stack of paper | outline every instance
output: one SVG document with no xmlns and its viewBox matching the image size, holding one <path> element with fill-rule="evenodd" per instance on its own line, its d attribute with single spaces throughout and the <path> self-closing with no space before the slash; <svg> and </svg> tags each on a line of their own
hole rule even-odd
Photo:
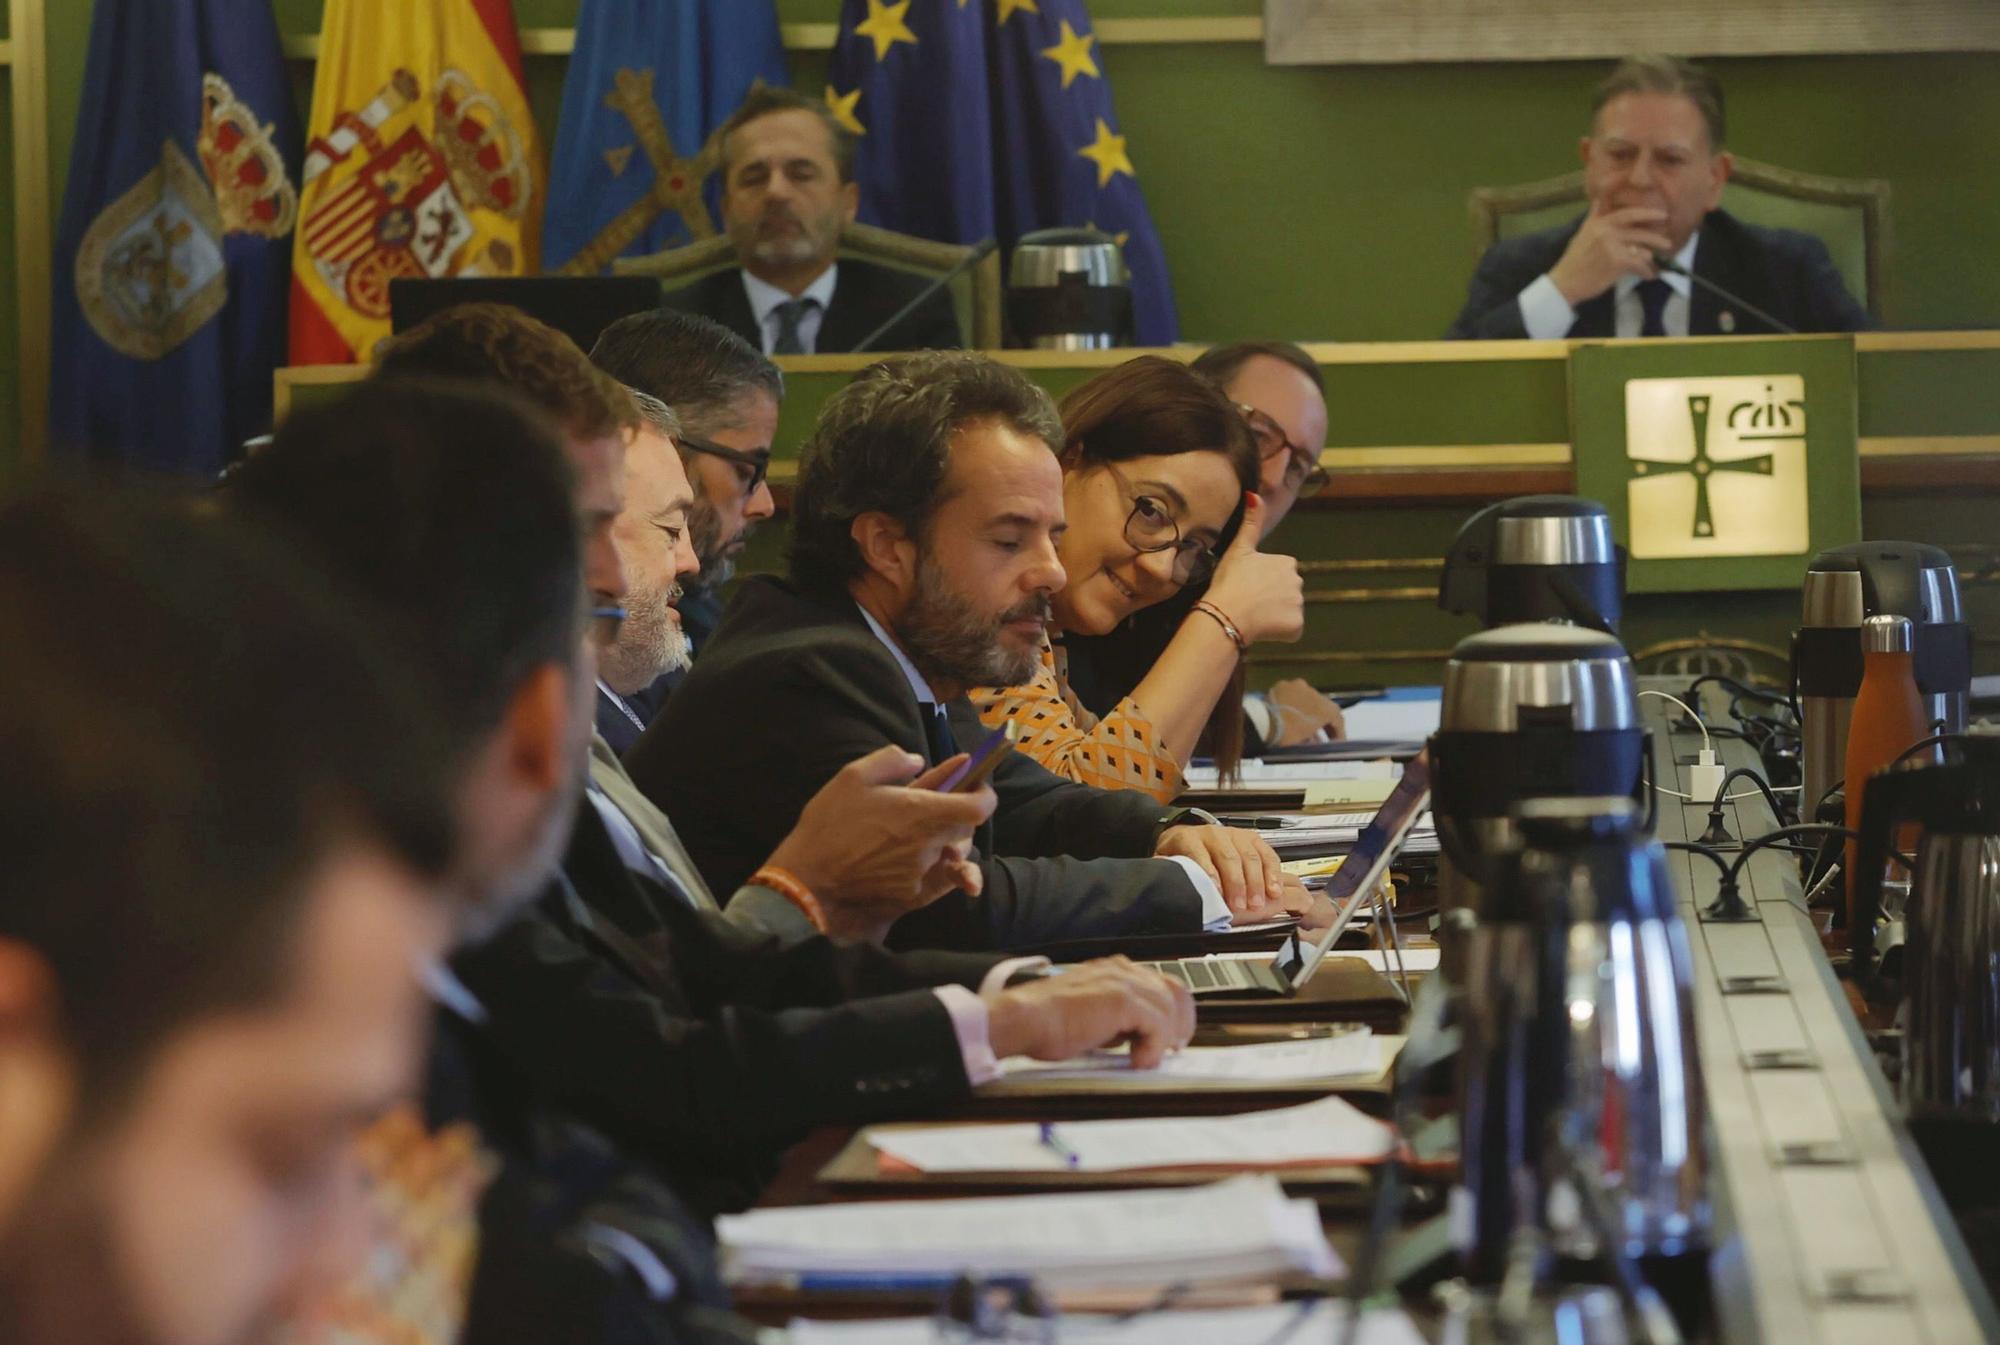
<svg viewBox="0 0 2000 1345">
<path fill-rule="evenodd" d="M 1354 845 L 1362 831 L 1375 816 L 1375 811 L 1270 814 L 1280 825 L 1259 830 L 1258 834 L 1282 855 L 1310 849 L 1317 850 L 1349 849 Z M 1399 855 L 1436 854 L 1438 845 L 1433 814 L 1428 809 L 1417 818 L 1398 850 Z"/>
<path fill-rule="evenodd" d="M 1333 780 L 1393 780 L 1401 774 L 1401 766 L 1391 762 L 1370 760 L 1358 761 L 1264 761 L 1252 759 L 1240 762 L 1237 785 L 1245 789 Z M 1221 787 L 1219 771 L 1212 763 L 1197 763 L 1189 764 L 1184 773 L 1185 786 L 1191 790 L 1214 790 Z"/>
<path fill-rule="evenodd" d="M 1052 1339 L 1089 1345 L 1269 1345 L 1283 1340 L 1297 1345 L 1342 1340 L 1349 1306 L 1341 1301 L 1313 1300 L 1305 1302 L 1220 1310 L 1179 1310 L 1118 1317 L 1062 1316 Z M 929 1317 L 831 1322 L 796 1320 L 789 1326 L 789 1345 L 933 1345 L 939 1338 L 937 1324 Z M 1402 1308 L 1377 1308 L 1365 1312 L 1353 1345 L 1424 1345 L 1425 1338 Z"/>
<path fill-rule="evenodd" d="M 1214 1185 L 1173 1190 L 862 1203 L 758 1210 L 717 1220 L 725 1275 L 731 1282 L 797 1284 L 801 1289 L 876 1286 L 890 1276 L 911 1289 L 926 1278 L 943 1285 L 962 1274 L 1028 1276 L 1054 1290 L 1238 1282 L 1297 1271 L 1328 1278 L 1344 1273 L 1311 1201 L 1286 1199 L 1277 1181 L 1267 1175 L 1238 1177 Z"/>
<path fill-rule="evenodd" d="M 999 1063 L 1003 1082 L 1009 1079 L 1086 1079 L 1107 1084 L 1130 1083 L 1143 1085 L 1159 1079 L 1199 1083 L 1293 1083 L 1377 1075 L 1384 1069 L 1383 1044 L 1365 1027 L 1352 1027 L 1327 1036 L 1230 1046 L 1190 1046 L 1167 1056 L 1155 1070 L 1133 1069 L 1127 1047 L 1096 1051 L 1064 1061 L 1049 1062 L 1014 1056 Z"/>
<path fill-rule="evenodd" d="M 879 1152 L 926 1173 L 997 1172 L 1107 1172 L 1203 1166 L 1261 1167 L 1296 1164 L 1369 1163 L 1385 1157 L 1393 1148 L 1393 1130 L 1340 1098 L 1330 1097 L 1303 1105 L 1224 1117 L 1115 1119 L 1067 1122 L 1058 1125 L 1018 1124 L 869 1128 L 864 1137 Z"/>
</svg>

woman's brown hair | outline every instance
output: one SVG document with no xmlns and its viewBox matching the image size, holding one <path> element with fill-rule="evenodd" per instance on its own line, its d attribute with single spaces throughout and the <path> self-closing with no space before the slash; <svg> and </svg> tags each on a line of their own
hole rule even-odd
<svg viewBox="0 0 2000 1345">
<path fill-rule="evenodd" d="M 1067 445 L 1063 454 L 1065 468 L 1192 452 L 1220 452 L 1231 462 L 1243 491 L 1256 491 L 1261 476 L 1255 441 L 1241 412 L 1205 377 L 1177 361 L 1147 354 L 1120 364 L 1074 388 L 1059 403 Z M 1208 720 L 1201 738 L 1225 779 L 1234 779 L 1243 751 L 1245 669 L 1240 657 Z M 1240 503 L 1218 541 L 1218 554 L 1232 542 L 1243 516 Z"/>
</svg>

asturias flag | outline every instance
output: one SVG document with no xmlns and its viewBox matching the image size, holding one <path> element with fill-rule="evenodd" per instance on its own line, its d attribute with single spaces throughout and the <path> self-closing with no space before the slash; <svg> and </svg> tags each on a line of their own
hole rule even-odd
<svg viewBox="0 0 2000 1345">
<path fill-rule="evenodd" d="M 534 274 L 544 169 L 522 79 L 519 40 L 510 0 L 327 0 L 302 175 L 291 318 L 291 359 L 294 364 L 364 361 L 389 330 L 389 285 L 395 278 Z"/>
<path fill-rule="evenodd" d="M 619 255 L 660 251 L 715 234 L 715 192 L 703 188 L 718 164 L 712 137 L 757 81 L 787 83 L 786 67 L 773 0 L 584 0 L 566 80 L 553 166 L 544 247 L 549 270 L 575 274 L 601 273 Z"/>
<path fill-rule="evenodd" d="M 267 0 L 97 0 L 77 132 L 55 256 L 50 432 L 54 449 L 156 468 L 208 474 L 219 470 L 242 441 L 269 428 L 273 368 L 282 350 L 298 136 L 277 29 Z"/>
<path fill-rule="evenodd" d="M 1040 228 L 1092 225 L 1119 238 L 1133 279 L 1136 337 L 1142 345 L 1165 345 L 1177 338 L 1178 323 L 1165 259 L 1111 100 L 1084 0 L 844 0 L 826 91 L 828 106 L 859 137 L 857 159 L 861 219 L 886 227 L 934 239 L 971 243 L 990 235 L 1009 246 L 1023 234 Z"/>
</svg>

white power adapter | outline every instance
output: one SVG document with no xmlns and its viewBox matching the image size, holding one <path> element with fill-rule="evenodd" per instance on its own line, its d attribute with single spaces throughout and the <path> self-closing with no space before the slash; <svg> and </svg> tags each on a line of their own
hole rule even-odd
<svg viewBox="0 0 2000 1345">
<path fill-rule="evenodd" d="M 1706 746 L 1699 750 L 1697 763 L 1690 768 L 1689 802 L 1706 806 L 1713 804 L 1726 776 L 1725 768 L 1718 762 L 1714 749 Z"/>
</svg>

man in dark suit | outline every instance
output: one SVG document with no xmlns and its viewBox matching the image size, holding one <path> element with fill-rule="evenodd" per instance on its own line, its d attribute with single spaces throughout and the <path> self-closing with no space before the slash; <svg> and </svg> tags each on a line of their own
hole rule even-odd
<svg viewBox="0 0 2000 1345">
<path fill-rule="evenodd" d="M 544 431 L 496 429 L 478 393 L 374 382 L 341 404 L 295 413 L 270 448 L 236 477 L 237 498 L 286 524 L 335 572 L 365 587 L 418 662 L 459 692 L 452 758 L 466 763 L 459 793 L 473 906 L 458 953 L 435 976 L 448 1015 L 479 1038 L 470 1059 L 485 1125 L 532 1137 L 547 1110 L 570 1114 L 672 1177 L 676 1191 L 708 1211 L 754 1197 L 784 1147 L 818 1124 L 885 1117 L 962 1095 L 1014 1054 L 1059 1058 L 1135 1033 L 1135 1060 L 1151 1064 L 1193 1031 L 1192 1002 L 1159 974 L 1119 962 L 1092 963 L 1060 977 L 1008 984 L 1034 967 L 985 955 L 901 956 L 814 936 L 782 944 L 699 909 L 665 868 L 639 873 L 620 851 L 612 812 L 581 795 L 593 660 L 579 615 L 582 588 L 619 596 L 615 554 L 602 546 L 616 512 L 617 458 L 568 450 L 579 500 L 609 499 L 611 516 L 585 514 L 588 563 L 580 563 L 577 518 L 558 449 Z M 813 894 L 786 872 L 762 875 L 814 910 Z M 550 860 L 567 843 L 570 856 L 551 883 Z"/>
<path fill-rule="evenodd" d="M 1569 225 L 1498 242 L 1485 253 L 1472 280 L 1466 305 L 1448 334 L 1454 338 L 1499 339 L 1761 334 L 1772 330 L 1762 319 L 1692 284 L 1685 270 L 1712 282 L 1799 332 L 1855 331 L 1870 325 L 1865 310 L 1849 295 L 1822 241 L 1804 233 L 1747 225 L 1717 207 L 1734 160 L 1723 148 L 1726 125 L 1722 90 L 1709 72 L 1675 57 L 1640 56 L 1623 61 L 1595 92 L 1591 134 L 1580 141 L 1588 211 Z M 1662 268 L 1660 257 L 1672 258 L 1677 268 Z"/>
<path fill-rule="evenodd" d="M 633 780 L 675 819 L 712 888 L 728 892 L 757 866 L 811 795 L 851 758 L 892 743 L 936 763 L 985 736 L 963 694 L 967 686 L 1025 682 L 1038 657 L 1050 594 L 1066 581 L 1053 544 L 1063 524 L 1060 420 L 1046 394 L 1017 372 L 977 355 L 943 352 L 899 357 L 867 370 L 829 402 L 803 454 L 794 510 L 789 582 L 760 577 L 744 581 L 711 644 L 626 761 Z M 1234 914 L 1267 919 L 1281 905 L 1308 910 L 1310 901 L 1254 832 L 1199 824 L 1135 791 L 1105 791 L 1061 780 L 1023 756 L 1009 755 L 993 778 L 1000 805 L 979 837 L 983 891 L 955 893 L 897 922 L 892 945 L 1013 949 L 1067 939 L 1226 928 Z"/>
<path fill-rule="evenodd" d="M 860 198 L 853 176 L 854 140 L 823 102 L 785 88 L 759 85 L 720 130 L 723 219 L 738 253 L 739 268 L 714 273 L 665 298 L 668 306 L 712 317 L 769 355 L 848 352 L 900 310 L 928 284 L 923 277 L 836 255 L 843 227 L 855 218 Z M 941 290 L 874 342 L 870 349 L 885 351 L 957 347 L 963 343 L 949 294 Z"/>
</svg>

